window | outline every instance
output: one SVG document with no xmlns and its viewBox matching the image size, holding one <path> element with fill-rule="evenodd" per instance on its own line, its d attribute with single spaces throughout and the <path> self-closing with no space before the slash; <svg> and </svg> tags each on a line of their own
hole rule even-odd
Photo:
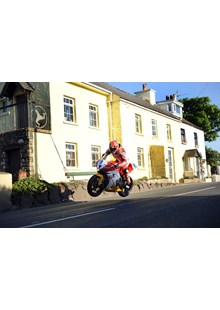
<svg viewBox="0 0 220 310">
<path fill-rule="evenodd" d="M 172 140 L 171 129 L 171 125 L 167 124 L 166 126 L 167 130 L 167 140 L 171 141 Z"/>
<path fill-rule="evenodd" d="M 180 106 L 176 105 L 176 113 L 181 114 L 181 110 Z"/>
<path fill-rule="evenodd" d="M 137 150 L 137 162 L 139 167 L 144 167 L 144 152 L 143 148 L 138 147 Z"/>
<path fill-rule="evenodd" d="M 185 129 L 181 128 L 181 142 L 184 144 L 187 142 L 186 139 Z"/>
<path fill-rule="evenodd" d="M 66 97 L 64 95 L 63 99 L 64 103 L 64 120 L 68 122 L 76 123 L 76 119 L 75 106 L 75 99 Z"/>
<path fill-rule="evenodd" d="M 198 137 L 197 133 L 194 132 L 194 140 L 195 146 L 198 146 Z"/>
<path fill-rule="evenodd" d="M 167 111 L 171 112 L 172 111 L 172 107 L 171 104 L 167 104 Z"/>
<path fill-rule="evenodd" d="M 135 114 L 135 123 L 136 133 L 141 134 L 142 134 L 142 124 L 141 115 Z"/>
<path fill-rule="evenodd" d="M 89 123 L 91 127 L 99 127 L 98 114 L 98 107 L 95 105 L 90 104 L 89 107 Z"/>
<path fill-rule="evenodd" d="M 91 153 L 92 167 L 96 167 L 96 163 L 101 157 L 101 155 L 100 146 L 91 146 Z"/>
<path fill-rule="evenodd" d="M 77 165 L 77 144 L 71 143 L 66 143 L 66 166 L 69 167 L 75 167 L 76 169 Z"/>
<path fill-rule="evenodd" d="M 9 110 L 8 105 L 10 105 L 10 103 L 6 101 L 4 101 L 3 104 L 3 110 L 2 111 L 3 113 L 8 112 L 8 108 Z"/>
<path fill-rule="evenodd" d="M 157 137 L 158 136 L 157 129 L 157 121 L 153 119 L 152 118 L 151 124 L 152 122 L 152 135 L 153 137 Z"/>
</svg>

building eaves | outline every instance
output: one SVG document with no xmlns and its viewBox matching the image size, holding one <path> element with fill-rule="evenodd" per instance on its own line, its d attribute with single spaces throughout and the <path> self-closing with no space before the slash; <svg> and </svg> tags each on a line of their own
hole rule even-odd
<svg viewBox="0 0 220 310">
<path fill-rule="evenodd" d="M 183 118 L 182 120 L 182 124 L 183 122 L 185 124 L 193 127 L 203 131 L 203 129 L 196 125 Z"/>
<path fill-rule="evenodd" d="M 2 88 L 0 95 L 1 99 L 3 97 L 10 97 L 13 93 L 16 87 L 18 87 L 22 89 L 23 91 L 27 91 L 31 92 L 34 91 L 34 87 L 28 82 L 5 82 L 4 86 Z"/>
<path fill-rule="evenodd" d="M 90 83 L 108 90 L 113 93 L 117 95 L 121 98 L 128 101 L 135 103 L 150 110 L 154 111 L 161 114 L 174 119 L 185 124 L 193 127 L 203 131 L 204 130 L 183 118 L 181 119 L 177 117 L 168 111 L 165 110 L 159 106 L 155 105 L 152 105 L 148 102 L 136 96 L 119 89 L 104 82 L 90 82 Z"/>
<path fill-rule="evenodd" d="M 148 109 L 156 112 L 174 119 L 180 121 L 180 119 L 168 111 L 167 111 L 156 105 L 153 105 L 146 101 L 136 96 L 119 89 L 108 84 L 103 82 L 89 82 L 95 85 L 106 89 L 119 96 L 120 98 L 137 104 Z"/>
</svg>

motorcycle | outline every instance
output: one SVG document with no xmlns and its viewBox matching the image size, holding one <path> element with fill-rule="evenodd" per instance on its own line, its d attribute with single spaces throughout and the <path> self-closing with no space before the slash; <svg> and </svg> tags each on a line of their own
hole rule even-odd
<svg viewBox="0 0 220 310">
<path fill-rule="evenodd" d="M 105 159 L 101 159 L 96 162 L 97 173 L 90 178 L 87 185 L 87 190 L 90 196 L 95 197 L 99 196 L 103 191 L 110 192 L 116 192 L 120 195 L 118 196 L 124 197 L 128 196 L 133 187 L 133 181 L 131 177 L 130 178 L 130 183 L 131 184 L 127 185 L 125 176 L 123 175 L 121 176 L 119 172 L 120 168 L 116 168 L 115 166 L 115 162 L 113 161 L 106 161 Z M 129 173 L 133 170 L 135 166 L 133 166 L 135 165 L 130 163 L 126 168 Z"/>
</svg>

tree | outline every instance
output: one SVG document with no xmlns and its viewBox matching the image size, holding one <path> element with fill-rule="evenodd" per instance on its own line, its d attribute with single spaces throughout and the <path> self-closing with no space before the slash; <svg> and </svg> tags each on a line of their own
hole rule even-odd
<svg viewBox="0 0 220 310">
<path fill-rule="evenodd" d="M 205 141 L 211 142 L 216 140 L 218 136 L 218 132 L 220 131 L 220 110 L 217 105 L 213 104 L 210 104 L 211 101 L 209 97 L 198 97 L 194 98 L 184 98 L 180 100 L 184 105 L 183 110 L 184 108 L 184 112 L 183 117 L 195 125 L 199 127 L 204 131 L 205 137 Z"/>
<path fill-rule="evenodd" d="M 206 147 L 206 156 L 207 164 L 211 166 L 211 167 L 218 166 L 220 165 L 220 154 L 219 152 L 214 150 L 211 148 Z"/>
</svg>

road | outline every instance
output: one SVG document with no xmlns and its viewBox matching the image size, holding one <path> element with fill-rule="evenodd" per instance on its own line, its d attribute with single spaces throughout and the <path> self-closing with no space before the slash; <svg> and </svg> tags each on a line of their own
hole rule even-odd
<svg viewBox="0 0 220 310">
<path fill-rule="evenodd" d="M 11 228 L 78 228 L 220 228 L 220 183 L 204 183 L 198 184 L 180 185 L 137 193 L 133 193 L 129 196 L 125 198 L 121 198 L 117 194 L 110 198 L 96 199 L 86 202 L 74 202 L 53 206 L 48 206 L 7 212 L 0 214 L 0 227 Z"/>
</svg>

